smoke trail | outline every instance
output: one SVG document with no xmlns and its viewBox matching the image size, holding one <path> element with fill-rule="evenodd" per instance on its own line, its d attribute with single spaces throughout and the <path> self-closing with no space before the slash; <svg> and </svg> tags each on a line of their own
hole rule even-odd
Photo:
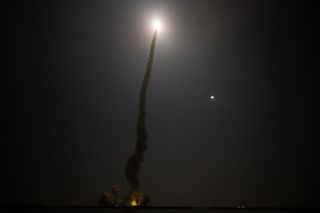
<svg viewBox="0 0 320 213">
<path fill-rule="evenodd" d="M 134 194 L 140 194 L 140 182 L 138 176 L 140 169 L 141 164 L 144 158 L 144 153 L 147 147 L 147 141 L 148 135 L 145 122 L 147 113 L 146 110 L 146 96 L 148 88 L 149 80 L 151 74 L 155 49 L 156 39 L 157 35 L 157 31 L 154 31 L 153 37 L 149 54 L 148 62 L 147 63 L 143 81 L 141 85 L 139 96 L 139 109 L 136 134 L 137 134 L 137 139 L 134 153 L 128 158 L 125 169 L 125 174 L 128 181 L 131 186 L 130 193 L 130 197 L 134 196 Z"/>
</svg>

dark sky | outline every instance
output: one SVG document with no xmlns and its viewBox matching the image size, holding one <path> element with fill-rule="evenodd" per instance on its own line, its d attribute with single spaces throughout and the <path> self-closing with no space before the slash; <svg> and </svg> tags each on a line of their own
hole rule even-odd
<svg viewBox="0 0 320 213">
<path fill-rule="evenodd" d="M 102 192 L 109 191 L 113 184 L 121 184 L 122 194 L 126 194 L 129 188 L 124 175 L 124 169 L 127 159 L 134 149 L 139 88 L 143 77 L 152 35 L 149 23 L 154 16 L 160 16 L 164 22 L 164 29 L 158 36 L 154 66 L 147 98 L 149 142 L 140 176 L 144 193 L 149 193 L 153 205 L 180 205 L 211 206 L 215 205 L 280 206 L 310 206 L 319 205 L 319 124 L 317 118 L 318 80 L 315 45 L 319 39 L 316 35 L 316 8 L 304 1 L 295 4 L 291 1 L 186 0 L 94 1 L 76 0 L 61 1 L 11 1 L 10 5 L 2 5 L 2 51 L 4 55 L 1 72 L 2 131 L 1 136 L 1 203 L 84 204 L 95 204 Z M 216 97 L 214 103 L 209 100 L 210 94 Z"/>
</svg>

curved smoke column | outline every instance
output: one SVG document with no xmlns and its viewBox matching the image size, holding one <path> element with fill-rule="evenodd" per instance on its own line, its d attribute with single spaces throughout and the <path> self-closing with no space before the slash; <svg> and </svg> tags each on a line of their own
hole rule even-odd
<svg viewBox="0 0 320 213">
<path fill-rule="evenodd" d="M 136 133 L 137 135 L 137 139 L 135 148 L 134 152 L 128 159 L 125 169 L 125 174 L 128 181 L 131 187 L 129 196 L 132 197 L 140 194 L 140 182 L 138 176 L 140 169 L 142 163 L 144 158 L 144 153 L 147 147 L 147 143 L 148 135 L 145 122 L 147 113 L 146 110 L 146 96 L 148 88 L 149 80 L 151 74 L 155 49 L 156 40 L 157 34 L 156 30 L 153 35 L 149 56 L 145 72 L 143 81 L 141 85 L 139 96 L 139 110 L 137 124 L 137 129 Z"/>
</svg>

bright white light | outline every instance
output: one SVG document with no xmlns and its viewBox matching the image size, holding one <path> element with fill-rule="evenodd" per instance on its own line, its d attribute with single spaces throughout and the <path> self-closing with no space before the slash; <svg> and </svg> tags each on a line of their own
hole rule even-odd
<svg viewBox="0 0 320 213">
<path fill-rule="evenodd" d="M 162 29 L 162 22 L 161 21 L 157 19 L 158 20 L 154 20 L 152 26 L 153 24 L 153 29 L 159 31 Z"/>
<path fill-rule="evenodd" d="M 214 100 L 215 97 L 213 95 L 209 97 L 211 98 L 209 99 Z"/>
</svg>

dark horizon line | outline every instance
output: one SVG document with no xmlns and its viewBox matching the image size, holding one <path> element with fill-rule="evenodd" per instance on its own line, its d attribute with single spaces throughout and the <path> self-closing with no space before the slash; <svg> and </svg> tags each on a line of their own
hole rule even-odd
<svg viewBox="0 0 320 213">
<path fill-rule="evenodd" d="M 119 207 L 111 206 L 87 205 L 73 205 L 63 204 L 59 205 L 55 204 L 20 204 L 9 203 L 5 204 L 0 204 L 0 207 L 22 208 L 43 208 L 50 207 L 71 208 L 114 208 L 118 209 L 125 208 L 151 209 L 155 208 L 156 209 L 196 209 L 200 208 L 213 209 L 320 209 L 320 207 L 304 206 L 260 206 L 262 207 L 254 206 L 242 206 L 244 205 L 236 206 L 164 206 L 166 205 L 159 206 L 155 205 L 155 206 L 151 205 L 147 206 L 137 206 L 133 207 L 125 206 L 117 206 Z"/>
</svg>

